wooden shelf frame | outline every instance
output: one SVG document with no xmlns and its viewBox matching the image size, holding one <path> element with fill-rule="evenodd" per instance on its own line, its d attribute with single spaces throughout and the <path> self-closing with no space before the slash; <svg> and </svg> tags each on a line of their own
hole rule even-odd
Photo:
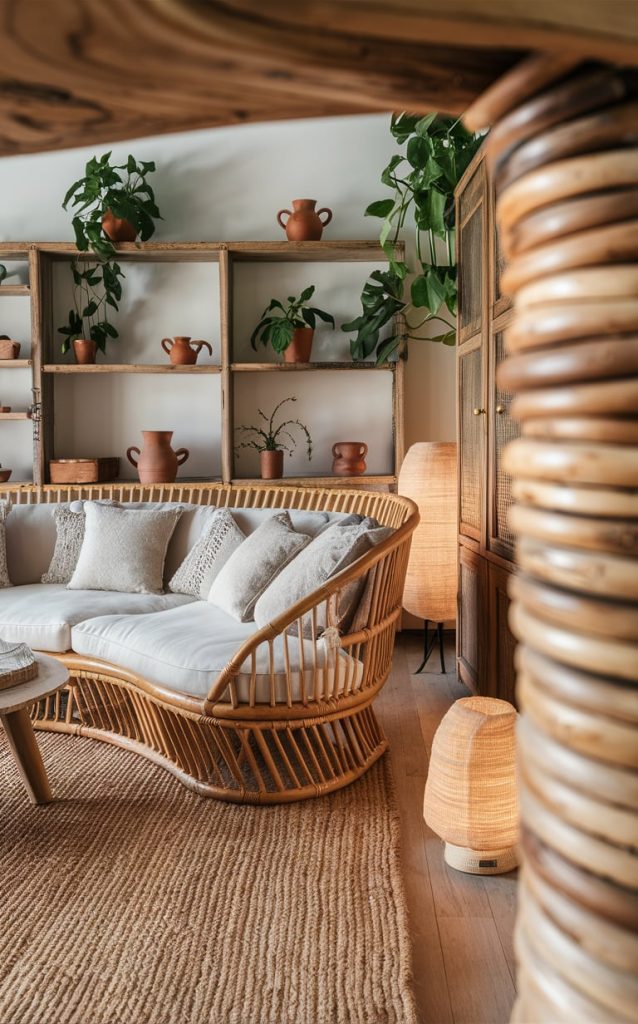
<svg viewBox="0 0 638 1024">
<path fill-rule="evenodd" d="M 26 297 L 30 296 L 30 287 L 27 285 L 0 285 L 0 297 L 7 296 L 12 297 Z"/>
<path fill-rule="evenodd" d="M 116 247 L 119 262 L 176 263 L 217 263 L 219 270 L 220 308 L 219 318 L 220 362 L 178 368 L 169 364 L 99 363 L 87 366 L 58 362 L 58 343 L 53 322 L 53 266 L 62 261 L 95 259 L 94 254 L 81 252 L 70 242 L 6 242 L 0 244 L 0 260 L 23 261 L 29 265 L 29 284 L 18 288 L 0 287 L 0 294 L 14 292 L 29 297 L 31 317 L 31 359 L 0 362 L 0 368 L 30 368 L 32 388 L 35 392 L 33 483 L 40 485 L 48 483 L 48 463 L 54 457 L 55 379 L 60 376 L 139 374 L 207 375 L 220 377 L 221 395 L 221 482 L 247 485 L 254 480 L 236 476 L 234 448 L 234 401 L 236 380 L 242 375 L 279 372 L 383 372 L 392 374 L 392 433 L 394 464 L 392 472 L 351 478 L 318 476 L 286 477 L 284 482 L 317 486 L 336 486 L 345 484 L 389 488 L 395 487 L 404 449 L 403 417 L 404 357 L 380 367 L 371 362 L 330 362 L 298 364 L 235 361 L 233 332 L 234 266 L 251 262 L 387 263 L 387 258 L 376 241 L 347 241 L 291 242 L 286 241 L 178 242 L 122 243 Z M 395 247 L 397 256 L 403 258 L 405 246 L 401 243 Z M 219 473 L 211 473 L 209 480 L 220 480 Z"/>
</svg>

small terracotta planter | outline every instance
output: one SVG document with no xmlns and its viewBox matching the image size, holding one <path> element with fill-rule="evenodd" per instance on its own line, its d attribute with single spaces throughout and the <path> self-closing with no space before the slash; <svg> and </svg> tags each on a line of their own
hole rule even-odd
<svg viewBox="0 0 638 1024">
<path fill-rule="evenodd" d="M 75 339 L 72 343 L 76 364 L 83 365 L 95 364 L 96 360 L 97 346 L 95 341 L 88 339 Z"/>
<path fill-rule="evenodd" d="M 113 242 L 134 242 L 137 237 L 137 230 L 132 223 L 125 219 L 115 217 L 111 210 L 107 210 L 102 217 L 102 228 L 109 239 Z"/>
<path fill-rule="evenodd" d="M 310 363 L 314 332 L 313 328 L 307 327 L 305 328 L 298 328 L 294 331 L 290 345 L 283 352 L 285 362 L 290 363 Z"/>
<path fill-rule="evenodd" d="M 284 450 L 263 450 L 260 454 L 260 460 L 261 478 L 266 480 L 283 478 Z"/>
</svg>

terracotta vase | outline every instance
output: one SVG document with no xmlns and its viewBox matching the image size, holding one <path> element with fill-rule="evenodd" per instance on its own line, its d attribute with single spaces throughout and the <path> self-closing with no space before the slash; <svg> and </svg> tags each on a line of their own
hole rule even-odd
<svg viewBox="0 0 638 1024">
<path fill-rule="evenodd" d="M 277 214 L 277 221 L 285 231 L 289 241 L 316 241 L 321 239 L 323 230 L 332 219 L 333 213 L 328 207 L 315 211 L 316 200 L 308 199 L 297 199 L 292 201 L 293 210 L 280 210 Z M 282 220 L 284 215 L 288 215 L 287 221 Z M 322 214 L 326 215 L 325 220 L 320 219 Z"/>
<path fill-rule="evenodd" d="M 95 364 L 96 360 L 97 348 L 96 342 L 90 339 L 75 339 L 72 343 L 76 364 L 83 365 Z"/>
<path fill-rule="evenodd" d="M 178 467 L 184 464 L 188 458 L 190 453 L 187 448 L 181 448 L 174 452 L 171 446 L 173 431 L 142 431 L 143 447 L 141 451 L 137 446 L 128 447 L 126 455 L 129 461 L 138 471 L 139 479 L 142 484 L 163 483 L 171 483 L 175 481 Z M 138 459 L 134 458 L 133 453 L 137 453 Z"/>
<path fill-rule="evenodd" d="M 264 450 L 260 452 L 260 464 L 261 478 L 266 480 L 283 478 L 283 472 L 284 454 L 283 450 Z"/>
<path fill-rule="evenodd" d="M 287 348 L 283 351 L 284 361 L 288 363 L 310 363 L 314 332 L 314 328 L 298 328 L 294 330 L 291 342 Z"/>
<path fill-rule="evenodd" d="M 102 218 L 102 228 L 109 239 L 113 242 L 134 242 L 137 237 L 137 230 L 131 222 L 125 219 L 115 217 L 111 210 L 106 210 Z"/>
<path fill-rule="evenodd" d="M 368 446 L 362 442 L 343 442 L 333 444 L 332 453 L 334 458 L 332 470 L 335 475 L 344 476 L 356 476 L 364 474 L 366 470 L 366 463 L 365 458 L 368 452 Z"/>
<path fill-rule="evenodd" d="M 163 349 L 169 356 L 172 365 L 194 365 L 202 348 L 206 348 L 212 358 L 212 347 L 208 341 L 191 341 L 190 337 L 184 336 L 177 336 L 173 338 L 166 338 L 162 339 L 161 345 Z"/>
</svg>

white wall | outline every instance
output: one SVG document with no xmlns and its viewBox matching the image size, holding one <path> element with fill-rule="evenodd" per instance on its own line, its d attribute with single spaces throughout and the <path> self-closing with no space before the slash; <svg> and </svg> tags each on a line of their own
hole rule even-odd
<svg viewBox="0 0 638 1024">
<path fill-rule="evenodd" d="M 378 176 L 396 147 L 388 132 L 388 116 L 368 116 L 250 125 L 152 138 L 99 147 L 99 154 L 112 147 L 116 160 L 131 152 L 141 159 L 154 159 L 159 167 L 152 181 L 163 217 L 153 240 L 263 240 L 284 238 L 274 214 L 297 196 L 312 196 L 333 209 L 334 217 L 324 239 L 375 239 L 379 222 L 362 216 L 367 203 L 386 194 Z M 122 454 L 128 444 L 138 444 L 140 428 L 175 427 L 175 444 L 194 448 L 187 475 L 209 475 L 217 460 L 209 453 L 217 446 L 212 424 L 217 422 L 218 378 L 119 377 L 57 379 L 55 396 L 60 410 L 57 455 Z M 160 338 L 178 333 L 211 340 L 218 360 L 217 314 L 218 286 L 215 266 L 193 264 L 179 267 L 127 265 L 126 298 L 117 321 L 120 337 L 107 352 L 110 362 L 161 361 Z M 68 185 L 82 175 L 85 162 L 95 152 L 94 148 L 0 159 L 1 240 L 72 240 L 71 217 L 60 205 Z M 346 376 L 338 393 L 332 376 L 324 373 L 298 385 L 299 399 L 294 411 L 311 426 L 316 446 L 313 473 L 330 469 L 329 442 L 334 436 L 334 417 L 345 411 L 337 436 L 354 431 L 370 444 L 369 471 L 382 473 L 389 468 L 388 403 L 382 375 Z M 247 337 L 266 300 L 278 290 L 291 295 L 306 283 L 316 283 L 318 304 L 335 313 L 338 323 L 358 313 L 360 289 L 371 267 L 365 264 L 260 265 L 241 267 L 242 296 L 235 331 L 237 351 L 246 351 Z M 406 441 L 454 439 L 454 350 L 425 342 L 411 343 L 406 379 Z M 31 456 L 29 424 L 5 423 L 0 428 L 0 462 L 14 467 L 14 479 L 24 479 Z M 236 422 L 251 422 L 250 409 L 256 401 L 267 404 L 280 395 L 279 379 L 265 382 L 262 374 L 258 384 L 242 380 Z M 30 332 L 26 300 L 4 297 L 0 309 L 0 332 L 26 341 Z M 317 335 L 315 353 L 320 358 L 347 358 L 347 337 L 324 329 Z M 0 400 L 17 408 L 25 406 L 16 377 L 0 369 Z M 69 296 L 66 275 L 56 273 L 56 326 L 66 318 Z M 287 466 L 287 472 L 305 472 L 307 465 L 299 454 Z M 241 474 L 255 471 L 256 465 L 242 459 Z"/>
</svg>

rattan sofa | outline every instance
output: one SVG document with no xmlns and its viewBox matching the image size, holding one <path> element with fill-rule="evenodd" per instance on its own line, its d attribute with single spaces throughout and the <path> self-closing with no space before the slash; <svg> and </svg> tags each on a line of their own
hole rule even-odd
<svg viewBox="0 0 638 1024">
<path fill-rule="evenodd" d="M 56 655 L 71 673 L 67 689 L 40 702 L 32 711 L 37 730 L 77 734 L 122 746 L 164 766 L 196 793 L 236 802 L 275 803 L 319 796 L 342 787 L 362 775 L 386 751 L 387 743 L 371 704 L 389 674 L 412 532 L 419 520 L 415 505 L 401 496 L 359 489 L 305 488 L 283 486 L 173 485 L 148 486 L 120 484 L 76 487 L 22 488 L 1 494 L 15 505 L 109 498 L 121 501 L 179 502 L 249 509 L 298 509 L 367 514 L 395 530 L 390 537 L 266 627 L 255 630 L 220 671 L 205 698 L 161 686 L 114 664 L 68 651 Z M 333 624 L 344 587 L 365 578 L 365 618 L 350 635 L 341 635 Z M 300 647 L 302 621 L 312 621 L 312 637 L 332 649 L 332 668 L 329 676 Z M 258 691 L 254 681 L 257 663 L 270 666 L 266 701 L 263 686 Z M 280 663 L 275 677 L 274 645 L 284 657 L 283 683 Z M 304 670 L 293 678 L 291 651 Z"/>
</svg>

